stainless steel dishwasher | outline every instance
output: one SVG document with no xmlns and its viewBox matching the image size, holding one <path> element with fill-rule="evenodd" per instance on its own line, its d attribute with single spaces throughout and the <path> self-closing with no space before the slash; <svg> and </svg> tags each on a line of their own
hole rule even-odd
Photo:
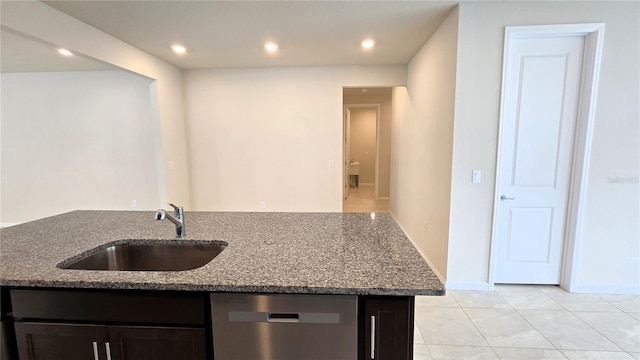
<svg viewBox="0 0 640 360">
<path fill-rule="evenodd" d="M 341 359 L 352 360 L 357 358 L 357 297 L 348 295 L 292 295 L 270 294 L 266 295 L 223 293 L 212 293 L 211 297 L 214 356 L 215 360 L 279 360 L 300 359 L 337 360 Z"/>
</svg>

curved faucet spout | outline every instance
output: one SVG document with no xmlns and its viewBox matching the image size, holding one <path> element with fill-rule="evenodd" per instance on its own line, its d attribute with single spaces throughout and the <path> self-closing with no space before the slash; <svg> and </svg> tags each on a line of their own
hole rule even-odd
<svg viewBox="0 0 640 360">
<path fill-rule="evenodd" d="M 185 225 L 184 212 L 183 207 L 179 207 L 172 204 L 170 204 L 174 209 L 174 215 L 168 214 L 164 209 L 160 209 L 156 212 L 155 216 L 155 220 L 159 221 L 168 220 L 172 222 L 175 226 L 176 230 L 176 238 L 183 238 L 185 235 Z"/>
</svg>

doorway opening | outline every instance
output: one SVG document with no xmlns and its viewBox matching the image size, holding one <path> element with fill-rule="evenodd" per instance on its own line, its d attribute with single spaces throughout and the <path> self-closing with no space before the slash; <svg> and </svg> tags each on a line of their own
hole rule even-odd
<svg viewBox="0 0 640 360">
<path fill-rule="evenodd" d="M 343 95 L 343 195 L 343 212 L 385 212 L 389 211 L 390 151 L 391 109 L 391 88 L 343 88 Z"/>
</svg>

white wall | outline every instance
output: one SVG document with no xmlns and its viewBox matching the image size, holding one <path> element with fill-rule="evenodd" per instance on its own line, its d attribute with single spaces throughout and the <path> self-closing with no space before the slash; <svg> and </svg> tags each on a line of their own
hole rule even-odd
<svg viewBox="0 0 640 360">
<path fill-rule="evenodd" d="M 407 80 L 404 66 L 348 67 L 272 68 L 185 71 L 184 76 L 188 126 L 192 209 L 199 210 L 260 211 L 260 202 L 265 201 L 267 211 L 342 211 L 342 86 L 390 86 L 402 84 Z M 329 161 L 335 161 L 335 168 L 329 168 Z"/>
<path fill-rule="evenodd" d="M 355 95 L 353 94 L 345 95 L 343 99 L 343 104 L 376 104 L 380 106 L 380 115 L 378 133 L 379 142 L 378 167 L 378 182 L 377 187 L 378 191 L 377 196 L 381 198 L 388 198 L 390 195 L 390 155 L 392 108 L 392 104 L 391 89 L 389 89 L 388 94 L 361 94 Z"/>
<path fill-rule="evenodd" d="M 449 232 L 449 215 L 455 91 L 458 21 L 458 11 L 456 7 L 429 40 L 414 57 L 408 65 L 407 87 L 393 89 L 393 111 L 391 153 L 391 211 L 403 229 L 428 259 L 441 278 L 447 278 L 447 252 Z"/>
<path fill-rule="evenodd" d="M 77 209 L 132 209 L 132 200 L 138 200 L 138 209 L 155 209 L 159 201 L 159 186 L 155 151 L 158 145 L 152 135 L 158 126 L 151 120 L 148 79 L 121 71 L 25 73 L 1 74 L 1 158 L 2 164 L 1 189 L 2 223 L 19 223 Z"/>
<path fill-rule="evenodd" d="M 188 165 L 182 94 L 182 77 L 180 69 L 148 54 L 85 23 L 37 1 L 0 1 L 2 26 L 16 32 L 36 38 L 57 46 L 64 47 L 76 52 L 156 80 L 150 87 L 152 105 L 156 107 L 151 115 L 160 123 L 164 161 L 157 165 L 164 191 L 157 206 L 166 206 L 167 200 L 182 205 L 190 211 Z"/>
<path fill-rule="evenodd" d="M 638 105 L 640 82 L 639 77 L 639 4 L 635 2 L 572 2 L 469 2 L 460 5 L 460 23 L 456 93 L 451 210 L 447 286 L 462 288 L 487 288 L 495 176 L 504 30 L 504 26 L 596 22 L 606 22 L 604 48 L 587 193 L 584 234 L 578 254 L 579 260 L 577 282 L 574 291 L 640 292 L 639 189 L 639 110 Z M 472 169 L 483 169 L 483 183 L 471 184 Z M 617 177 L 630 180 L 624 183 L 611 182 Z"/>
<path fill-rule="evenodd" d="M 375 184 L 376 135 L 377 109 L 373 108 L 352 108 L 350 115 L 351 126 L 350 137 L 350 156 L 353 161 L 357 161 L 360 165 L 359 174 L 359 183 L 364 183 Z"/>
</svg>

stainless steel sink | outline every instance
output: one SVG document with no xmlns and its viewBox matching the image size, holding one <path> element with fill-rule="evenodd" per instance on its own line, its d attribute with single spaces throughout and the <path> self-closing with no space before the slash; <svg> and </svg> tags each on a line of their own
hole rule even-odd
<svg viewBox="0 0 640 360">
<path fill-rule="evenodd" d="M 205 265 L 218 255 L 225 249 L 227 245 L 204 243 L 206 244 L 183 243 L 132 243 L 112 245 L 89 254 L 68 264 L 59 266 L 64 269 L 97 270 L 126 271 L 179 271 L 196 269 Z"/>
</svg>

